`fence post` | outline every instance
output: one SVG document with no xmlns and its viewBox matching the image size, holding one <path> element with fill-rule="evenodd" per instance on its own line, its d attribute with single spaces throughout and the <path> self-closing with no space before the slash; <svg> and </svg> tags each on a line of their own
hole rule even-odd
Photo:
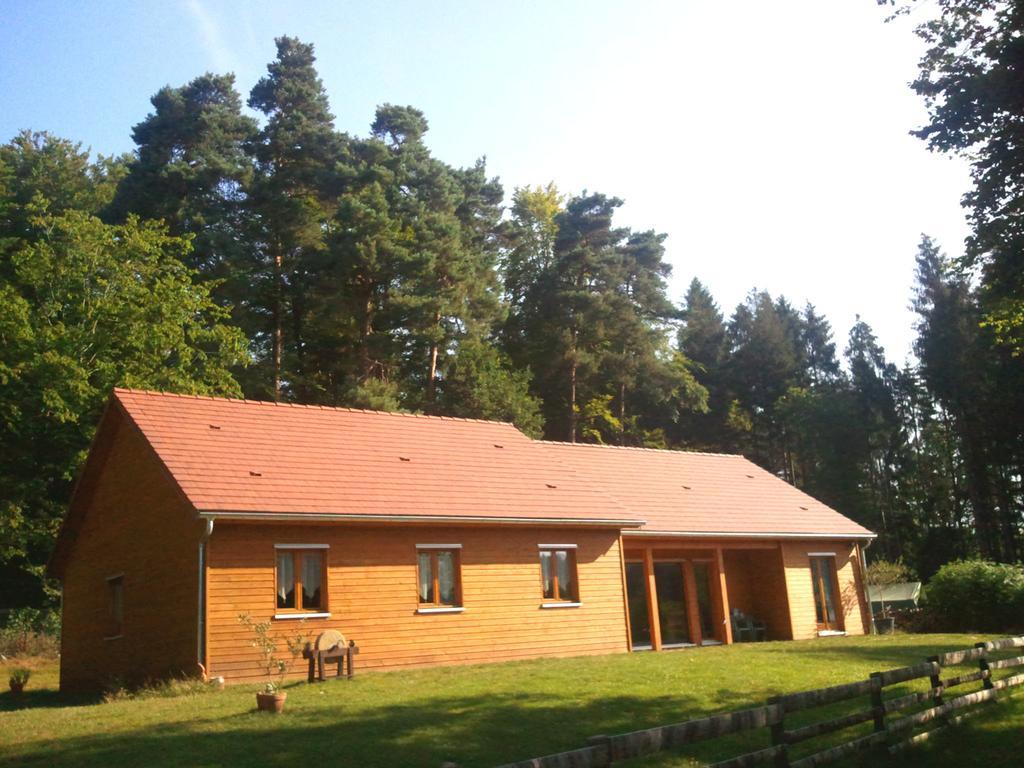
<svg viewBox="0 0 1024 768">
<path fill-rule="evenodd" d="M 942 668 L 939 660 L 940 656 L 929 656 L 927 661 L 936 665 L 937 669 L 933 666 L 933 672 L 930 676 L 931 686 L 933 690 L 935 706 L 941 706 L 943 703 L 943 689 L 941 679 L 941 674 Z"/>
<path fill-rule="evenodd" d="M 873 684 L 870 694 L 874 718 L 874 732 L 884 732 L 886 728 L 884 704 L 882 697 L 881 672 L 872 672 L 869 677 Z"/>
<path fill-rule="evenodd" d="M 598 768 L 598 766 L 611 766 L 613 762 L 612 756 L 611 737 L 607 735 L 598 735 L 589 738 L 586 743 L 588 747 L 598 748 L 602 753 L 603 757 L 603 761 L 599 762 L 593 764 L 594 768 Z"/>
<path fill-rule="evenodd" d="M 767 704 L 776 707 L 777 717 L 775 721 L 771 723 L 770 728 L 771 742 L 773 746 L 780 746 L 781 750 L 777 755 L 774 762 L 775 768 L 790 768 L 790 764 L 788 752 L 788 744 L 786 743 L 784 735 L 785 727 L 784 719 L 785 715 L 785 707 L 780 696 L 776 696 L 768 699 Z"/>
<path fill-rule="evenodd" d="M 988 676 L 983 679 L 983 688 L 985 691 L 994 687 L 991 677 L 991 669 L 987 657 L 986 642 L 980 642 L 975 644 L 975 647 L 982 649 L 982 653 L 979 659 L 979 668 L 982 673 L 989 672 Z"/>
</svg>

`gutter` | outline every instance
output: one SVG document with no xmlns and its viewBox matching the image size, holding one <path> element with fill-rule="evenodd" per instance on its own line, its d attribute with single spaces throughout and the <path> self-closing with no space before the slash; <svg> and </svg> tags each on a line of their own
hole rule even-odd
<svg viewBox="0 0 1024 768">
<path fill-rule="evenodd" d="M 206 667 L 206 645 L 205 641 L 206 625 L 205 617 L 206 609 L 206 581 L 207 543 L 213 531 L 215 518 L 211 516 L 204 518 L 205 526 L 200 536 L 198 546 L 198 595 L 197 618 L 197 659 L 204 681 L 209 676 Z"/>
<path fill-rule="evenodd" d="M 479 524 L 558 525 L 593 526 L 621 528 L 638 528 L 646 524 L 646 521 L 633 519 L 628 520 L 597 518 L 542 518 L 441 515 L 391 514 L 378 515 L 368 514 L 325 513 L 300 512 L 296 513 L 283 513 L 211 510 L 198 512 L 200 517 L 211 521 L 215 519 L 261 521 L 343 522 L 347 521 L 356 522 L 444 523 L 449 524 L 472 523 Z"/>
<path fill-rule="evenodd" d="M 867 580 L 867 573 L 866 550 L 873 544 L 873 539 L 866 541 L 860 549 L 860 556 L 862 571 L 862 583 L 866 609 L 868 613 L 870 624 L 870 634 L 877 635 L 878 633 L 873 612 Z"/>
<path fill-rule="evenodd" d="M 783 533 L 773 532 L 769 533 L 759 532 L 726 532 L 704 531 L 697 532 L 681 531 L 632 530 L 623 532 L 624 537 L 704 538 L 745 538 L 768 539 L 821 539 L 844 540 L 863 540 L 872 541 L 878 536 L 873 533 L 858 534 L 844 533 Z"/>
</svg>

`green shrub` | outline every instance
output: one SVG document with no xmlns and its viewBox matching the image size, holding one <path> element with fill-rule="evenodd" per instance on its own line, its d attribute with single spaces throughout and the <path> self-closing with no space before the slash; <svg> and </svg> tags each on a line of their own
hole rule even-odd
<svg viewBox="0 0 1024 768">
<path fill-rule="evenodd" d="M 12 609 L 0 631 L 0 654 L 10 657 L 41 656 L 56 656 L 59 650 L 60 618 L 56 611 L 32 608 Z"/>
<path fill-rule="evenodd" d="M 929 582 L 924 592 L 924 602 L 940 628 L 945 631 L 974 632 L 1009 632 L 1024 629 L 1024 567 L 978 560 L 955 561 L 942 566 Z"/>
</svg>

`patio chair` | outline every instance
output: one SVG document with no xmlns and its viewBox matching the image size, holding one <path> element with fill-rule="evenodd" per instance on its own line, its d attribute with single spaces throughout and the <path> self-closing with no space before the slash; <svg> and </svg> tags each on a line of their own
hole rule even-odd
<svg viewBox="0 0 1024 768">
<path fill-rule="evenodd" d="M 743 642 L 753 642 L 755 639 L 755 632 L 752 620 L 744 614 L 737 611 L 731 617 L 733 641 L 738 643 Z"/>
<path fill-rule="evenodd" d="M 767 627 L 765 622 L 751 617 L 750 621 L 753 631 L 755 642 L 762 642 L 767 641 Z"/>
<path fill-rule="evenodd" d="M 733 638 L 734 642 L 762 642 L 767 640 L 767 628 L 765 623 L 741 612 L 736 609 L 731 617 L 733 632 Z"/>
</svg>

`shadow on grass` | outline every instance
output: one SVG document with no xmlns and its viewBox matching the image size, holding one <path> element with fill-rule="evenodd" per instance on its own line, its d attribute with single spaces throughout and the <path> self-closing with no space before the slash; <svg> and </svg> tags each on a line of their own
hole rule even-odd
<svg viewBox="0 0 1024 768">
<path fill-rule="evenodd" d="M 307 701 L 289 699 L 287 712 L 280 716 L 251 713 L 231 713 L 223 717 L 195 718 L 186 723 L 169 723 L 116 734 L 91 734 L 48 743 L 26 745 L 15 758 L 18 766 L 73 766 L 83 768 L 98 766 L 184 766 L 235 767 L 292 766 L 312 761 L 337 767 L 384 768 L 393 766 L 435 768 L 450 760 L 462 768 L 484 767 L 584 746 L 587 737 L 602 733 L 617 733 L 684 720 L 706 708 L 706 700 L 699 701 L 685 695 L 644 698 L 623 696 L 582 703 L 557 702 L 543 696 L 501 694 L 434 698 L 358 712 L 347 711 L 344 700 L 314 709 Z M 720 692 L 722 711 L 750 704 L 745 692 Z M 203 697 L 184 699 L 182 705 L 200 710 Z"/>
<path fill-rule="evenodd" d="M 848 659 L 868 663 L 873 662 L 879 671 L 924 662 L 930 656 L 973 647 L 973 641 L 969 642 L 944 640 L 927 636 L 901 635 L 900 644 L 893 643 L 863 644 L 847 644 L 840 637 L 833 640 L 819 640 L 799 644 L 791 649 L 782 648 L 783 652 L 790 650 L 804 658 L 838 659 Z M 987 636 L 978 636 L 979 641 Z"/>
<path fill-rule="evenodd" d="M 54 689 L 49 688 L 37 689 L 28 688 L 20 694 L 16 695 L 8 691 L 0 693 L 0 712 L 12 711 L 21 709 L 42 708 L 62 708 L 93 705 L 99 703 L 101 699 L 99 695 L 75 695 L 63 694 Z"/>
</svg>

